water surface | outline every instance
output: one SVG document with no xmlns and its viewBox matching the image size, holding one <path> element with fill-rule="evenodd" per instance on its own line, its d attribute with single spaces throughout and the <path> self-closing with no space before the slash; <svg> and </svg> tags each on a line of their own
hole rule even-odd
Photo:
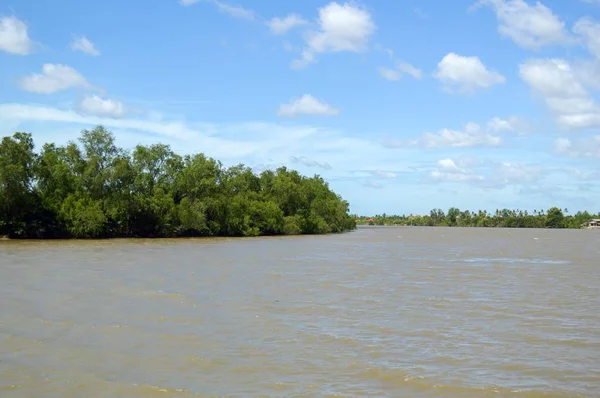
<svg viewBox="0 0 600 398">
<path fill-rule="evenodd" d="M 236 239 L 217 239 L 0 242 L 0 397 L 342 397 L 599 397 L 600 393 L 600 231 L 419 228 L 363 228 L 343 235 Z"/>
</svg>

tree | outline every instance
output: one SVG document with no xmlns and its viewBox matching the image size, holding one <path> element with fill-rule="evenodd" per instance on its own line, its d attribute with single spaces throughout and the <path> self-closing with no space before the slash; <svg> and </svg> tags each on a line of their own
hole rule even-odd
<svg viewBox="0 0 600 398">
<path fill-rule="evenodd" d="M 34 216 L 39 207 L 38 198 L 33 189 L 35 164 L 38 156 L 33 152 L 34 146 L 31 134 L 18 132 L 11 137 L 4 137 L 0 144 L 0 234 L 8 234 L 12 236 L 22 236 L 32 233 L 31 229 L 35 220 Z"/>
<path fill-rule="evenodd" d="M 239 236 L 340 232 L 356 228 L 355 220 L 348 214 L 348 203 L 330 189 L 327 183 L 318 176 L 308 178 L 285 168 L 257 174 L 242 164 L 224 168 L 221 163 L 200 153 L 180 156 L 163 144 L 139 145 L 130 153 L 116 146 L 114 135 L 101 125 L 89 130 L 83 130 L 79 139 L 64 146 L 46 143 L 39 154 L 34 153 L 34 143 L 30 134 L 18 133 L 11 137 L 4 137 L 0 144 L 0 233 L 16 237 L 66 237 L 89 238 L 125 236 L 212 236 L 216 235 Z"/>
<path fill-rule="evenodd" d="M 553 208 L 549 209 L 546 217 L 546 227 L 549 228 L 562 228 L 564 223 L 564 216 L 562 210 L 556 207 L 551 207 Z"/>
<path fill-rule="evenodd" d="M 448 210 L 446 218 L 447 221 L 449 226 L 454 226 L 457 224 L 457 220 L 460 216 L 460 210 L 457 208 L 453 207 Z"/>
</svg>

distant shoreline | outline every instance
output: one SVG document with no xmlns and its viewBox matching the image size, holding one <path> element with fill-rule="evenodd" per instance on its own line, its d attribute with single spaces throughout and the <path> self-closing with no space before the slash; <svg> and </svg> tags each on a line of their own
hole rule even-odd
<svg viewBox="0 0 600 398">
<path fill-rule="evenodd" d="M 493 226 L 459 226 L 437 225 L 432 226 L 426 225 L 377 225 L 361 224 L 357 224 L 357 229 L 364 228 L 370 228 L 374 229 L 379 228 L 434 228 L 457 229 L 512 229 L 516 230 L 521 229 L 527 230 L 532 229 L 539 229 L 548 230 L 552 229 L 567 230 L 600 230 L 600 227 L 591 227 L 569 228 L 559 228 L 537 227 L 515 227 Z"/>
<path fill-rule="evenodd" d="M 429 214 L 421 215 L 393 215 L 383 214 L 372 216 L 353 216 L 357 225 L 382 226 L 426 226 L 478 228 L 529 228 L 574 229 L 599 228 L 594 225 L 600 221 L 600 214 L 591 213 L 587 211 L 570 214 L 568 210 L 555 207 L 545 210 L 535 210 L 531 212 L 521 210 L 501 209 L 494 212 L 461 210 L 457 208 L 451 208 L 445 212 L 440 209 L 432 209 Z"/>
</svg>

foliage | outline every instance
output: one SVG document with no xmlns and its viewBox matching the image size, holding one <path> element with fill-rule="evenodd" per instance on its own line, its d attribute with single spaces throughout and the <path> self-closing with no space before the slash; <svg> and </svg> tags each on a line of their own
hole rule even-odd
<svg viewBox="0 0 600 398">
<path fill-rule="evenodd" d="M 356 227 L 355 219 L 348 215 L 348 203 L 331 190 L 326 182 L 318 176 L 309 178 L 282 167 L 274 171 L 268 170 L 258 175 L 243 165 L 226 168 L 219 162 L 202 154 L 180 156 L 163 144 L 139 145 L 130 153 L 116 146 L 114 135 L 100 125 L 91 130 L 83 130 L 78 143 L 70 142 L 64 146 L 47 143 L 35 154 L 31 133 L 17 133 L 10 137 L 4 137 L 0 143 L 0 235 L 24 238 L 59 238 L 215 236 L 246 236 L 292 234 L 318 234 L 348 231 Z"/>
<path fill-rule="evenodd" d="M 373 217 L 353 216 L 358 224 L 367 225 L 392 225 L 415 226 L 442 226 L 477 227 L 524 228 L 570 228 L 574 229 L 584 227 L 592 218 L 600 218 L 600 214 L 596 215 L 586 212 L 579 212 L 573 215 L 565 215 L 569 211 L 554 207 L 546 211 L 536 210 L 532 213 L 525 211 L 504 209 L 491 213 L 485 211 L 471 212 L 452 207 L 445 213 L 440 209 L 431 210 L 430 215 L 377 215 Z"/>
</svg>

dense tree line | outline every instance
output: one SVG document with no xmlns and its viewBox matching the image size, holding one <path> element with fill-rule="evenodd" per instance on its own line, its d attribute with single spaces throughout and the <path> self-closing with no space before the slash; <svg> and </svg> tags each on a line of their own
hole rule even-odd
<svg viewBox="0 0 600 398">
<path fill-rule="evenodd" d="M 354 216 L 358 224 L 367 225 L 391 225 L 424 226 L 491 227 L 514 228 L 580 228 L 588 223 L 592 218 L 600 218 L 600 214 L 596 215 L 585 212 L 578 212 L 573 215 L 566 215 L 569 210 L 553 207 L 547 210 L 536 210 L 531 213 L 525 211 L 504 209 L 491 213 L 484 211 L 473 212 L 469 211 L 463 211 L 454 207 L 445 212 L 440 209 L 432 209 L 428 215 L 377 215 L 373 217 L 359 216 Z"/>
<path fill-rule="evenodd" d="M 282 167 L 275 171 L 267 170 L 257 175 L 251 169 L 241 165 L 225 168 L 221 163 L 202 154 L 179 156 L 166 145 L 137 146 L 132 152 L 116 147 L 114 135 L 100 125 L 91 130 L 83 130 L 78 143 L 70 142 L 64 146 L 46 143 L 38 154 L 34 150 L 34 142 L 30 133 L 19 133 L 3 138 L 0 144 L 0 234 L 16 238 L 58 238 L 216 236 L 245 236 L 291 234 L 319 234 L 340 232 L 356 228 L 355 220 L 348 215 L 348 203 L 330 189 L 320 176 L 309 178 Z"/>
</svg>

